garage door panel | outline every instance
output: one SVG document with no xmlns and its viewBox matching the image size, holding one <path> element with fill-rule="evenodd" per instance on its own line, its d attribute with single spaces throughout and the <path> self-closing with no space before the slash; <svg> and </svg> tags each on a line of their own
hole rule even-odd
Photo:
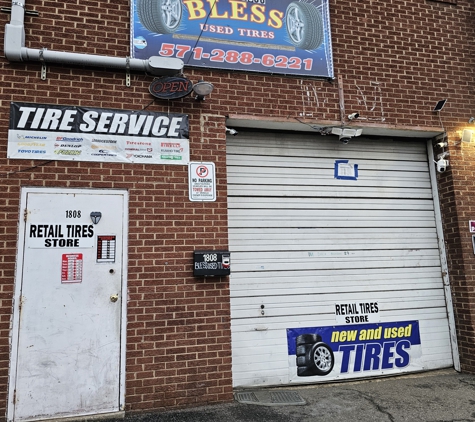
<svg viewBox="0 0 475 422">
<path fill-rule="evenodd" d="M 411 260 L 406 259 L 401 264 L 388 257 L 386 259 L 362 261 L 357 259 L 339 259 L 313 260 L 306 262 L 299 261 L 289 262 L 268 262 L 258 261 L 254 263 L 248 263 L 243 260 L 233 260 L 234 267 L 240 265 L 242 271 L 256 272 L 279 271 L 295 271 L 298 278 L 298 271 L 303 270 L 309 270 L 320 271 L 345 269 L 390 268 L 401 268 L 430 267 L 436 266 L 438 262 L 436 258 L 416 258 Z M 291 270 L 297 268 L 297 270 Z"/>
<path fill-rule="evenodd" d="M 330 177 L 328 170 L 333 171 L 335 158 L 329 157 L 282 157 L 270 156 L 272 157 L 259 156 L 252 162 L 249 156 L 237 156 L 227 160 L 227 172 L 229 176 L 236 177 L 246 177 L 250 174 L 255 175 L 260 175 L 264 177 L 277 178 L 281 175 L 286 178 L 289 175 L 304 177 L 320 174 L 326 179 Z M 362 168 L 365 172 L 374 172 L 386 175 L 388 178 L 397 179 L 419 176 L 422 180 L 430 180 L 427 171 L 427 163 L 422 163 L 420 166 L 414 167 L 413 162 L 403 161 L 385 161 L 384 164 L 377 160 L 373 159 L 358 159 L 358 166 Z M 248 161 L 246 167 L 242 167 L 242 161 Z M 366 173 L 366 175 L 371 175 L 371 173 Z"/>
<path fill-rule="evenodd" d="M 323 219 L 328 220 L 340 220 L 345 219 L 351 221 L 362 221 L 374 220 L 391 221 L 397 219 L 403 221 L 415 221 L 423 220 L 434 221 L 434 214 L 432 210 L 413 210 L 409 211 L 405 210 L 396 210 L 386 211 L 383 216 L 380 210 L 375 210 L 367 209 L 361 212 L 346 209 L 335 209 L 331 210 L 323 209 L 302 210 L 296 208 L 291 211 L 294 226 L 298 227 L 299 222 L 303 220 L 318 222 Z M 288 220 L 289 216 L 282 215 L 282 210 L 273 208 L 275 209 L 234 209 L 229 210 L 229 215 L 233 221 L 244 219 L 246 221 L 256 220 L 260 221 L 264 219 L 267 221 L 279 222 L 283 220 Z M 312 217 L 308 216 L 311 211 Z M 318 223 L 314 226 L 318 227 Z"/>
<path fill-rule="evenodd" d="M 287 282 L 274 283 L 270 286 L 257 286 L 251 283 L 239 285 L 239 289 L 233 297 L 237 298 L 241 297 L 270 296 L 288 295 L 290 291 L 297 291 L 303 295 L 321 295 L 326 293 L 331 289 L 332 292 L 340 294 L 342 293 L 356 291 L 367 293 L 372 292 L 376 289 L 381 292 L 388 291 L 394 291 L 395 282 L 400 289 L 412 289 L 414 284 L 417 283 L 421 290 L 435 289 L 439 289 L 439 284 L 436 279 L 429 278 L 425 279 L 391 280 L 383 280 L 374 285 L 361 285 L 363 281 L 367 282 L 364 277 L 360 277 L 360 281 L 349 281 L 346 283 L 321 283 L 317 285 L 294 281 L 296 277 L 288 278 Z M 251 275 L 250 280 L 253 280 Z"/>
<path fill-rule="evenodd" d="M 412 209 L 433 211 L 433 202 L 426 200 L 366 199 L 363 204 L 360 199 L 336 198 L 280 198 L 278 202 L 271 198 L 259 197 L 237 197 L 235 198 L 229 198 L 228 203 L 231 209 L 266 209 L 270 208 L 287 209 L 324 209 L 365 210 L 369 208 L 373 210 L 386 210 L 390 211 L 399 210 L 414 210 Z"/>
<path fill-rule="evenodd" d="M 318 189 L 310 191 L 307 186 L 300 186 L 296 185 L 290 186 L 281 185 L 276 189 L 272 189 L 267 185 L 262 185 L 230 184 L 228 182 L 228 194 L 236 196 L 248 196 L 287 197 L 320 197 L 332 195 L 339 197 L 355 198 L 359 197 L 380 198 L 405 198 L 428 199 L 432 199 L 432 193 L 430 189 L 416 188 L 403 188 L 397 187 L 379 188 L 377 192 L 373 187 L 359 187 L 356 189 L 350 184 L 342 184 L 336 193 L 334 186 L 318 186 Z"/>
<path fill-rule="evenodd" d="M 230 241 L 232 241 L 236 251 L 283 250 L 318 250 L 341 249 L 332 245 L 343 246 L 347 249 L 398 249 L 410 247 L 420 249 L 433 248 L 437 237 L 435 230 L 431 227 L 414 227 L 409 230 L 403 230 L 392 227 L 388 229 L 384 227 L 375 228 L 357 227 L 280 227 L 278 231 L 273 227 L 251 229 L 247 227 L 241 228 L 231 228 L 229 232 Z M 350 237 L 352 242 L 347 242 Z"/>
<path fill-rule="evenodd" d="M 252 345 L 253 351 L 251 360 L 246 356 L 235 357 L 232 363 L 236 365 L 245 364 L 248 370 L 259 369 L 259 365 L 269 366 L 267 365 L 272 362 L 273 369 L 282 368 L 288 368 L 287 349 L 287 344 L 284 336 L 284 340 L 274 344 L 266 343 L 259 343 Z"/>
<path fill-rule="evenodd" d="M 267 353 L 259 354 L 253 354 L 248 358 L 239 357 L 234 359 L 233 362 L 234 367 L 242 367 L 244 372 L 264 372 L 271 374 L 280 374 L 285 376 L 285 372 L 288 372 L 288 359 L 279 359 L 276 354 L 272 356 L 272 351 L 281 348 L 283 349 L 280 356 L 287 356 L 287 349 L 286 344 L 278 345 L 271 345 L 267 344 Z"/>
<path fill-rule="evenodd" d="M 340 269 L 337 271 L 323 271 L 319 272 L 309 271 L 299 271 L 298 277 L 293 277 L 289 274 L 285 272 L 266 272 L 262 273 L 246 272 L 234 272 L 231 281 L 233 292 L 238 291 L 240 287 L 247 289 L 250 284 L 254 285 L 254 288 L 261 286 L 273 286 L 277 283 L 285 283 L 288 287 L 293 285 L 293 283 L 303 283 L 308 286 L 319 285 L 323 283 L 333 288 L 357 285 L 362 285 L 361 281 L 366 281 L 365 285 L 372 286 L 375 282 L 380 283 L 399 283 L 400 280 L 403 284 L 408 279 L 412 281 L 427 278 L 435 278 L 440 277 L 440 267 L 436 266 L 432 267 L 406 268 L 381 269 L 375 268 L 368 269 L 363 272 L 355 269 Z"/>
<path fill-rule="evenodd" d="M 422 336 L 421 340 L 424 345 L 424 352 L 427 356 L 431 356 L 431 360 L 434 356 L 438 356 L 434 359 L 438 359 L 443 356 L 451 356 L 451 351 L 449 337 L 449 332 L 447 331 L 441 334 L 445 335 L 433 336 Z"/>
<path fill-rule="evenodd" d="M 288 383 L 288 375 L 283 375 L 283 370 L 270 370 L 268 369 L 264 376 L 259 368 L 255 371 L 248 371 L 236 373 L 236 377 L 234 379 L 235 384 L 241 386 L 254 387 L 263 385 L 274 386 L 282 385 Z"/>
<path fill-rule="evenodd" d="M 332 162 L 329 162 L 329 158 L 334 158 L 331 154 L 327 154 L 327 157 L 319 156 L 314 157 L 302 156 L 298 157 L 286 156 L 282 157 L 278 156 L 261 156 L 234 154 L 227 157 L 228 172 L 235 171 L 237 165 L 238 166 L 245 160 L 248 168 L 252 171 L 256 168 L 274 168 L 289 167 L 297 169 L 304 168 L 332 168 Z M 420 173 L 423 178 L 427 177 L 427 172 L 428 166 L 425 155 L 420 155 L 421 161 L 408 161 L 394 160 L 382 159 L 376 160 L 374 159 L 368 160 L 366 152 L 364 157 L 358 159 L 358 163 L 364 169 L 376 171 L 380 170 L 395 172 L 407 171 Z M 228 148 L 228 154 L 231 149 Z"/>
<path fill-rule="evenodd" d="M 434 247 L 434 240 L 438 239 L 431 228 L 427 228 L 426 234 L 420 230 L 403 230 L 398 233 L 386 232 L 386 228 L 380 228 L 379 233 L 364 233 L 365 228 L 352 229 L 320 228 L 297 228 L 293 227 L 281 228 L 277 233 L 274 228 L 267 228 L 268 233 L 256 229 L 256 234 L 234 232 L 228 236 L 234 245 L 236 252 L 294 250 L 306 251 L 313 250 L 324 251 L 344 248 L 349 250 L 360 249 L 402 249 L 410 246 L 416 249 L 429 249 Z M 348 242 L 348 236 L 352 236 L 352 241 Z M 343 233 L 332 233 L 332 231 L 340 231 Z"/>
<path fill-rule="evenodd" d="M 315 170 L 312 175 L 302 179 L 299 176 L 285 175 L 273 178 L 250 174 L 245 177 L 240 177 L 240 183 L 245 184 L 251 187 L 254 185 L 264 185 L 269 190 L 275 189 L 279 190 L 286 186 L 307 186 L 311 188 L 319 189 L 321 186 L 328 187 L 345 185 L 350 187 L 352 182 L 343 182 L 339 180 L 335 180 L 332 176 L 328 175 L 329 171 L 325 170 L 319 171 Z M 430 180 L 422 180 L 416 176 L 411 178 L 395 180 L 391 178 L 386 178 L 374 173 L 373 176 L 368 175 L 364 180 L 358 184 L 358 187 L 352 186 L 354 190 L 369 187 L 382 189 L 387 188 L 398 188 L 405 187 L 408 189 L 430 189 Z M 323 177 L 320 173 L 327 173 L 327 177 Z M 227 177 L 234 177 L 229 172 Z"/>
<path fill-rule="evenodd" d="M 252 167 L 252 172 L 258 176 L 265 175 L 292 174 L 314 175 L 317 170 L 326 178 L 328 177 L 326 173 L 321 172 L 321 170 L 334 170 L 334 162 L 325 157 L 295 157 L 261 156 L 255 157 L 247 155 L 245 156 L 237 156 L 232 159 L 227 160 L 228 169 L 228 174 L 234 177 L 238 176 L 247 176 L 246 168 L 239 167 L 245 159 L 247 163 L 247 167 Z M 427 171 L 427 162 L 422 162 L 387 160 L 383 161 L 374 159 L 370 160 L 360 158 L 357 165 L 370 176 L 371 172 L 380 174 L 389 178 L 412 178 L 417 175 L 422 179 L 430 183 Z"/>
<path fill-rule="evenodd" d="M 292 284 L 292 289 L 297 290 L 303 295 L 324 295 L 330 287 L 334 293 L 340 293 L 338 294 L 354 291 L 364 292 L 366 294 L 372 293 L 376 290 L 374 286 L 365 286 L 361 287 L 356 284 L 349 286 L 343 286 L 333 287 L 326 285 L 319 287 L 311 288 L 301 283 Z M 239 298 L 256 297 L 269 297 L 287 295 L 289 294 L 289 286 L 283 286 L 276 285 L 269 289 L 256 288 L 256 287 L 248 283 L 249 288 L 240 290 L 241 294 L 237 294 L 233 297 Z M 432 278 L 422 282 L 414 279 L 400 286 L 400 287 L 409 289 L 413 288 L 413 284 L 417 283 L 421 289 L 426 290 L 440 287 Z M 378 292 L 390 291 L 394 291 L 394 284 L 388 284 L 383 286 L 378 284 L 377 289 Z"/>
<path fill-rule="evenodd" d="M 354 227 L 363 228 L 368 226 L 368 220 L 355 218 L 350 218 L 343 220 L 336 218 L 329 218 L 325 220 L 319 220 L 315 218 L 309 217 L 309 219 L 304 221 L 295 221 L 287 219 L 249 219 L 251 218 L 233 219 L 233 227 L 254 228 L 262 227 L 279 229 L 280 228 L 295 228 L 296 226 L 307 229 L 315 227 L 330 228 L 334 227 L 350 229 Z M 406 229 L 421 227 L 433 228 L 434 222 L 432 219 L 426 219 L 422 218 L 409 220 L 393 220 L 390 218 L 381 217 L 371 222 L 372 227 L 384 228 L 390 225 L 397 228 Z"/>
<path fill-rule="evenodd" d="M 334 314 L 335 310 L 335 304 L 342 303 L 354 302 L 354 299 L 349 299 L 343 297 L 341 301 L 336 301 L 332 303 L 317 301 L 317 298 L 313 296 L 308 296 L 309 302 L 313 299 L 313 303 L 294 303 L 290 302 L 286 307 L 285 305 L 279 306 L 275 305 L 264 300 L 262 302 L 265 306 L 265 315 L 269 317 L 279 317 L 299 315 L 305 315 L 314 314 L 317 307 L 320 314 Z M 415 313 L 415 309 L 440 308 L 445 308 L 445 299 L 440 297 L 432 297 L 429 299 L 413 298 L 400 302 L 401 298 L 397 297 L 393 300 L 389 300 L 379 299 L 377 295 L 373 295 L 371 300 L 376 301 L 382 308 L 386 305 L 388 311 L 395 310 L 412 309 Z M 250 318 L 260 315 L 259 305 L 253 307 L 249 306 L 241 306 L 237 305 L 231 307 L 231 318 Z"/>
<path fill-rule="evenodd" d="M 340 186 L 342 182 L 334 179 L 333 170 L 321 169 L 312 169 L 308 171 L 302 171 L 298 173 L 292 173 L 288 172 L 276 173 L 254 174 L 251 176 L 247 173 L 245 174 L 228 172 L 228 177 L 233 177 L 239 180 L 240 185 L 280 185 L 319 186 Z M 430 187 L 430 180 L 421 176 L 418 172 L 402 177 L 391 177 L 386 173 L 374 171 L 365 173 L 365 171 L 358 168 L 361 177 L 365 177 L 358 187 L 370 186 L 377 187 L 392 187 L 425 188 Z"/>
<path fill-rule="evenodd" d="M 291 252 L 304 251 L 306 252 L 318 250 L 319 253 L 331 251 L 337 249 L 345 249 L 348 251 L 358 250 L 363 248 L 367 250 L 377 250 L 382 249 L 389 250 L 393 249 L 395 250 L 410 247 L 417 249 L 427 249 L 433 247 L 433 240 L 429 239 L 422 239 L 414 238 L 411 243 L 411 239 L 399 239 L 392 242 L 388 239 L 370 239 L 367 244 L 364 239 L 357 239 L 349 245 L 347 238 L 323 239 L 316 237 L 314 239 L 308 240 L 302 239 L 301 244 L 293 239 L 281 238 L 274 241 L 263 242 L 262 240 L 250 241 L 248 246 L 244 243 L 236 242 L 235 252 L 243 252 L 251 250 L 257 253 L 271 250 L 276 252 L 287 251 Z"/>
<path fill-rule="evenodd" d="M 339 332 L 357 333 L 359 342 L 379 327 L 394 331 L 399 347 L 392 352 L 408 358 L 408 366 L 402 369 L 392 368 L 387 374 L 450 366 L 452 362 L 451 348 L 432 188 L 425 142 L 358 138 L 346 145 L 336 142 L 334 137 L 303 134 L 239 131 L 239 136 L 228 139 L 227 153 L 229 242 L 232 259 L 232 271 L 230 279 L 234 386 L 319 382 L 382 375 L 381 370 L 339 373 L 344 353 L 338 347 Z M 294 347 L 298 333 L 320 333 L 336 356 L 335 367 L 325 376 L 298 377 Z M 336 306 L 375 302 L 380 310 L 371 320 L 362 318 L 363 323 L 346 323 L 345 312 L 337 317 Z M 335 179 L 335 160 L 345 160 L 358 165 L 358 177 L 353 180 Z M 384 354 L 383 348 L 395 347 L 396 342 L 388 337 L 374 340 L 369 353 Z M 359 344 L 360 352 L 367 350 L 367 343 L 349 343 L 347 351 Z"/>
<path fill-rule="evenodd" d="M 280 252 L 276 251 L 256 252 L 238 252 L 233 255 L 233 262 L 272 262 L 276 261 L 281 262 L 303 262 L 310 261 L 353 260 L 359 260 L 363 259 L 367 262 L 385 260 L 383 259 L 400 260 L 414 260 L 439 258 L 439 253 L 437 249 L 402 249 L 380 250 L 375 251 L 371 250 L 354 250 L 350 252 L 341 249 L 327 252 L 315 250 L 309 251 L 296 251 Z"/>
<path fill-rule="evenodd" d="M 265 332 L 273 330 L 284 330 L 290 327 L 297 328 L 314 327 L 317 320 L 320 326 L 336 326 L 334 314 L 330 314 L 319 313 L 319 309 L 314 309 L 313 313 L 305 315 L 296 315 L 281 317 L 265 317 L 257 316 L 249 318 L 237 319 L 233 319 L 232 323 L 233 335 L 233 342 L 235 342 L 234 337 L 234 333 L 242 333 Z M 397 310 L 388 310 L 381 317 L 381 323 L 389 322 L 397 320 L 400 321 L 408 321 L 414 318 L 421 322 L 435 320 L 441 326 L 440 320 L 445 321 L 447 312 L 445 308 L 430 308 L 422 310 L 403 309 Z"/>
<path fill-rule="evenodd" d="M 319 139 L 319 146 L 318 151 L 310 142 L 308 148 L 295 146 L 288 148 L 290 143 L 274 146 L 270 143 L 247 145 L 245 155 L 240 145 L 242 139 L 236 139 L 228 142 L 227 147 L 227 152 L 231 154 L 236 153 L 243 155 L 261 156 L 263 160 L 270 157 L 283 155 L 283 150 L 287 151 L 288 156 L 293 157 L 315 157 L 331 159 L 347 159 L 349 155 L 354 159 L 367 159 L 370 153 L 373 160 L 396 161 L 410 161 L 427 162 L 425 151 L 417 148 L 413 150 L 400 148 L 395 149 L 391 151 L 377 150 L 376 149 L 365 151 L 364 148 L 365 144 L 360 140 L 352 145 L 338 145 L 335 149 L 335 142 Z"/>
<path fill-rule="evenodd" d="M 237 297 L 233 300 L 232 307 L 255 307 L 265 301 L 266 305 L 266 309 L 273 306 L 280 306 L 280 304 L 289 305 L 291 308 L 298 305 L 303 306 L 308 303 L 322 306 L 326 303 L 330 304 L 342 302 L 347 302 L 351 300 L 358 302 L 366 301 L 368 294 L 367 292 L 361 292 L 357 290 L 350 290 L 346 293 L 337 293 L 329 286 L 326 292 L 314 295 L 302 295 L 300 291 L 290 288 L 287 291 L 285 295 L 280 295 Z M 376 284 L 371 292 L 371 296 L 378 299 L 379 302 L 387 301 L 395 301 L 399 300 L 404 301 L 417 300 L 421 298 L 427 299 L 444 298 L 444 294 L 440 290 L 440 288 L 428 289 L 414 289 L 408 288 L 404 290 L 398 288 L 395 285 L 391 291 L 381 291 Z"/>
</svg>

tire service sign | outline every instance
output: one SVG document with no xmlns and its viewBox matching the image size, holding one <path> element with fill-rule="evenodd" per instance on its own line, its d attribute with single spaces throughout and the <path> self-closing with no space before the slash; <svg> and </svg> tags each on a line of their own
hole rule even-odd
<svg viewBox="0 0 475 422">
<path fill-rule="evenodd" d="M 11 103 L 8 137 L 8 158 L 29 159 L 134 163 L 157 164 L 178 164 L 185 165 L 189 163 L 188 116 L 183 114 L 163 113 L 68 106 L 25 103 Z"/>
<path fill-rule="evenodd" d="M 186 65 L 201 67 L 311 76 L 326 77 L 333 77 L 333 71 L 328 0 L 299 1 L 291 0 L 133 0 L 131 13 L 132 43 L 131 48 L 133 58 L 147 59 L 152 56 L 173 57 L 182 59 Z"/>
</svg>

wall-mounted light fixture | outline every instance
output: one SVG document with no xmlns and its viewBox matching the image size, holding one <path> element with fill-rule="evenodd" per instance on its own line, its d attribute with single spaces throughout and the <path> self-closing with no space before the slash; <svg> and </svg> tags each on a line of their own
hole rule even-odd
<svg viewBox="0 0 475 422">
<path fill-rule="evenodd" d="M 347 144 L 351 138 L 359 136 L 362 134 L 362 129 L 342 128 L 336 127 L 332 127 L 330 133 L 339 136 L 339 140 L 344 144 Z"/>
<path fill-rule="evenodd" d="M 447 99 L 442 99 L 444 100 L 439 100 L 435 106 L 433 110 L 433 112 L 440 112 L 443 108 L 445 105 L 447 101 Z"/>
<path fill-rule="evenodd" d="M 472 142 L 473 132 L 475 131 L 468 129 L 464 129 L 462 133 L 462 136 L 461 141 L 465 143 L 470 143 Z"/>
<path fill-rule="evenodd" d="M 213 91 L 214 87 L 211 83 L 203 81 L 200 81 L 193 85 L 193 91 L 196 95 L 195 100 L 199 101 L 203 101 L 207 95 L 211 94 L 212 90 Z"/>
</svg>

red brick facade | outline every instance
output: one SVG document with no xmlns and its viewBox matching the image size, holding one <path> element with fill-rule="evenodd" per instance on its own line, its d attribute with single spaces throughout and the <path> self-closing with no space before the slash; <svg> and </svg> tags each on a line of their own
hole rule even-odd
<svg viewBox="0 0 475 422">
<path fill-rule="evenodd" d="M 445 1 L 418 0 L 353 2 L 329 0 L 335 76 L 333 81 L 316 79 L 185 68 L 185 76 L 196 82 L 201 78 L 214 84 L 214 92 L 203 102 L 196 102 L 191 96 L 169 102 L 152 98 L 147 89 L 154 77 L 133 72 L 130 88 L 125 86 L 125 72 L 56 65 L 48 66 L 46 80 L 40 80 L 40 63 L 13 63 L 1 58 L 0 125 L 3 141 L 0 146 L 1 199 L 0 204 L 0 287 L 0 412 L 6 409 L 8 377 L 10 323 L 15 270 L 20 188 L 28 186 L 124 189 L 129 190 L 128 311 L 126 378 L 126 410 L 135 411 L 206 404 L 232 400 L 229 288 L 226 277 L 204 281 L 193 278 L 191 256 L 194 249 L 227 249 L 226 152 L 225 122 L 227 116 L 295 122 L 299 119 L 311 124 L 340 120 L 338 82 L 343 90 L 346 111 L 359 111 L 364 125 L 385 128 L 445 128 L 448 134 L 450 167 L 438 180 L 459 344 L 462 370 L 474 372 L 475 282 L 474 256 L 467 221 L 475 218 L 475 200 L 472 190 L 475 152 L 472 145 L 459 143 L 461 132 L 475 111 L 472 42 L 474 38 L 475 7 L 469 0 Z M 189 115 L 191 160 L 216 162 L 217 201 L 209 203 L 189 202 L 188 197 L 188 176 L 186 166 L 101 163 L 7 159 L 7 134 L 11 101 L 182 113 Z M 129 55 L 130 1 L 67 1 L 27 0 L 26 9 L 39 11 L 39 17 L 25 17 L 26 47 L 123 57 Z M 435 103 L 444 97 L 449 99 L 440 117 L 431 111 Z M 3 13 L 3 24 L 8 23 L 11 15 Z M 1 7 L 11 7 L 10 1 L 2 0 Z"/>
</svg>

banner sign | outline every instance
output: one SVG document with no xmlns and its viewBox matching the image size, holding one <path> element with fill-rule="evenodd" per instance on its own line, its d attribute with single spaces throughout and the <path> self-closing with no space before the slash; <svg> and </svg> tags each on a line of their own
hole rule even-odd
<svg viewBox="0 0 475 422">
<path fill-rule="evenodd" d="M 325 380 L 368 376 L 419 370 L 423 370 L 419 321 L 403 321 L 405 322 L 382 323 L 304 328 L 297 328 L 287 329 L 290 380 L 302 382 L 303 377 L 325 377 Z"/>
<path fill-rule="evenodd" d="M 174 57 L 182 59 L 186 65 L 209 68 L 240 70 L 280 74 L 288 74 L 323 77 L 333 77 L 333 68 L 329 19 L 329 0 L 317 0 L 310 2 L 286 0 L 135 0 L 131 1 L 132 56 L 141 59 L 147 59 L 152 56 Z"/>
<path fill-rule="evenodd" d="M 7 158 L 111 162 L 157 164 L 189 164 L 188 116 L 182 114 L 160 113 L 145 111 L 135 111 L 82 107 L 20 103 L 11 103 Z"/>
</svg>

